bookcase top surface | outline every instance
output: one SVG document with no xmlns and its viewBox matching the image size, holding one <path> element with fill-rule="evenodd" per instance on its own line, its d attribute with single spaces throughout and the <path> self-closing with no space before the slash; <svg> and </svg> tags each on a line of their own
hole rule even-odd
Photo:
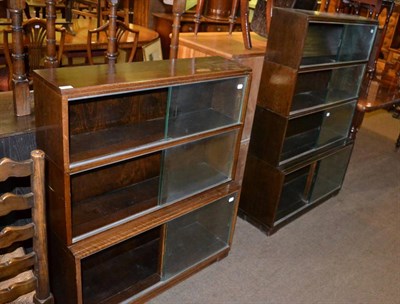
<svg viewBox="0 0 400 304">
<path fill-rule="evenodd" d="M 378 20 L 371 19 L 364 17 L 355 15 L 351 15 L 342 13 L 329 13 L 325 12 L 315 11 L 296 9 L 292 9 L 275 7 L 273 11 L 277 11 L 280 15 L 282 13 L 291 15 L 296 14 L 294 15 L 300 16 L 306 19 L 310 22 L 330 22 L 339 23 L 337 22 L 344 23 L 355 23 L 378 24 Z"/>
<path fill-rule="evenodd" d="M 66 95 L 69 97 L 77 97 L 89 95 L 105 95 L 120 92 L 186 83 L 197 81 L 204 81 L 218 78 L 231 77 L 250 74 L 251 69 L 243 66 L 233 61 L 226 60 L 221 57 L 209 57 L 205 58 L 197 58 L 143 62 L 124 63 L 111 65 L 104 64 L 104 65 L 65 67 L 56 69 L 46 69 L 34 71 L 34 81 L 44 82 L 50 87 L 61 95 Z"/>
</svg>

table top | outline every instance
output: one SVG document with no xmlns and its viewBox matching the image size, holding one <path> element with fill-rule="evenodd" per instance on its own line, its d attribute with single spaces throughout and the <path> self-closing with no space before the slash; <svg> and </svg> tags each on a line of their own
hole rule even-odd
<svg viewBox="0 0 400 304">
<path fill-rule="evenodd" d="M 45 0 L 26 0 L 26 2 L 29 6 L 36 7 L 45 8 L 47 5 Z M 64 8 L 65 6 L 65 4 L 61 2 L 54 1 L 54 4 L 56 8 Z"/>
<path fill-rule="evenodd" d="M 97 18 L 86 19 L 80 18 L 74 20 L 71 28 L 75 34 L 73 35 L 67 33 L 65 40 L 64 47 L 64 51 L 77 51 L 86 50 L 87 38 L 88 29 L 93 29 L 97 27 Z M 150 42 L 158 38 L 159 34 L 155 31 L 151 29 L 141 26 L 134 24 L 129 24 L 129 28 L 139 31 L 139 38 L 138 45 L 141 46 Z M 100 48 L 104 48 L 107 46 L 108 40 L 105 35 L 100 35 L 93 49 Z M 132 40 L 128 34 L 126 40 L 121 40 L 119 47 L 123 48 L 128 47 Z"/>
<path fill-rule="evenodd" d="M 97 27 L 97 18 L 86 19 L 80 18 L 78 19 L 74 19 L 71 28 L 75 34 L 73 35 L 67 32 L 65 39 L 64 47 L 64 51 L 86 51 L 87 37 L 88 29 L 93 29 Z M 134 24 L 129 24 L 129 27 L 135 30 L 139 31 L 139 38 L 138 45 L 141 46 L 150 42 L 158 38 L 159 34 L 155 31 L 151 29 L 141 26 Z M 106 36 L 101 34 L 98 40 L 91 49 L 103 49 L 107 47 L 108 40 Z M 128 34 L 126 40 L 122 40 L 119 45 L 119 47 L 124 48 L 130 47 L 132 40 Z M 0 35 L 0 53 L 2 53 L 3 48 L 3 35 Z"/>
<path fill-rule="evenodd" d="M 179 46 L 183 46 L 188 47 L 197 51 L 201 51 L 208 54 L 208 55 L 221 56 L 225 58 L 232 59 L 255 56 L 264 56 L 266 49 L 267 39 L 251 31 L 252 50 L 245 49 L 241 32 L 233 32 L 231 35 L 227 32 L 202 32 L 195 35 L 192 33 L 179 33 Z"/>
<path fill-rule="evenodd" d="M 361 86 L 359 99 L 357 105 L 358 110 L 364 112 L 368 112 L 383 108 L 389 107 L 395 104 L 400 104 L 400 90 L 399 81 L 398 77 L 390 75 L 378 75 L 371 79 L 367 76 L 365 77 Z"/>
</svg>

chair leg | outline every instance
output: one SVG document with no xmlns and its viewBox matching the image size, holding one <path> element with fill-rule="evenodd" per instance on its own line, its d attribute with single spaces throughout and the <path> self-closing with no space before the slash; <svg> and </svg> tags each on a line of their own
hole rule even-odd
<svg viewBox="0 0 400 304">
<path fill-rule="evenodd" d="M 194 21 L 195 23 L 195 27 L 194 31 L 195 35 L 197 35 L 201 21 L 200 21 L 202 13 L 203 13 L 204 5 L 204 0 L 199 0 L 197 1 L 196 12 L 194 16 L 195 17 Z"/>
<path fill-rule="evenodd" d="M 236 19 L 236 15 L 238 6 L 238 0 L 233 0 L 232 2 L 231 15 L 229 17 L 229 34 L 232 34 L 234 27 Z"/>
<path fill-rule="evenodd" d="M 241 22 L 242 32 L 244 43 L 246 49 L 251 49 L 252 47 L 251 39 L 250 35 L 250 31 L 249 16 L 248 17 L 249 11 L 249 4 L 248 0 L 241 0 L 240 4 Z"/>
</svg>

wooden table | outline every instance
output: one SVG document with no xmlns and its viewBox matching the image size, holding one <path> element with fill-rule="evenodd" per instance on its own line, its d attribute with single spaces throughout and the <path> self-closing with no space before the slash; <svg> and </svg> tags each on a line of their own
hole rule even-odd
<svg viewBox="0 0 400 304">
<path fill-rule="evenodd" d="M 96 28 L 97 22 L 95 18 L 91 19 L 87 19 L 79 18 L 80 19 L 73 19 L 72 28 L 76 34 L 74 35 L 67 33 L 65 38 L 64 51 L 72 51 L 76 50 L 79 51 L 86 50 L 87 36 L 88 30 Z M 155 31 L 151 29 L 141 26 L 134 24 L 129 24 L 129 27 L 135 30 L 139 31 L 139 40 L 138 45 L 141 46 L 150 42 L 158 38 L 159 34 Z M 100 35 L 99 39 L 95 47 L 101 48 L 105 48 L 107 46 L 108 40 L 105 35 Z M 129 46 L 132 41 L 128 35 L 127 40 L 123 40 L 119 43 L 121 48 L 125 48 Z M 10 26 L 11 25 L 7 22 L 11 19 L 6 19 L 2 18 L 4 19 L 0 19 L 0 25 Z M 0 35 L 0 54 L 4 48 L 3 43 L 3 35 Z M 64 20 L 59 18 L 58 23 L 64 25 L 68 23 Z"/>
<path fill-rule="evenodd" d="M 400 87 L 398 83 L 398 79 L 390 77 L 384 76 L 379 77 L 375 77 L 372 79 L 365 77 L 362 84 L 360 91 L 360 95 L 359 100 L 357 104 L 357 109 L 362 112 L 368 112 L 384 108 L 388 108 L 396 104 L 400 103 Z"/>
<path fill-rule="evenodd" d="M 42 10 L 42 13 L 43 19 L 46 15 L 46 7 L 47 5 L 45 0 L 26 0 L 26 4 L 29 11 L 29 7 L 31 7 L 34 9 L 35 13 L 35 17 L 40 17 L 40 10 Z M 56 10 L 61 10 L 62 14 L 62 18 L 65 18 L 65 7 L 64 3 L 60 2 L 54 1 L 54 5 Z"/>
<path fill-rule="evenodd" d="M 73 19 L 72 28 L 76 34 L 74 35 L 67 33 L 65 39 L 64 48 L 64 52 L 86 52 L 87 38 L 88 29 L 92 29 L 96 28 L 97 24 L 96 18 L 88 19 L 78 18 L 80 19 Z M 135 30 L 139 31 L 139 37 L 138 46 L 139 48 L 144 45 L 158 38 L 159 34 L 155 31 L 145 27 L 134 24 L 130 24 L 129 27 Z M 108 39 L 104 34 L 100 34 L 99 38 L 97 42 L 93 43 L 92 48 L 93 50 L 100 49 L 107 49 Z M 131 36 L 127 35 L 125 41 L 123 38 L 119 44 L 119 47 L 123 49 L 131 47 L 132 40 Z M 3 36 L 4 35 L 0 35 L 0 54 L 4 54 Z M 56 40 L 59 41 L 59 37 L 56 37 Z"/>
<path fill-rule="evenodd" d="M 88 19 L 79 18 L 73 20 L 72 29 L 76 35 L 67 34 L 65 40 L 64 51 L 85 51 L 86 49 L 87 37 L 88 29 L 93 29 L 97 27 L 97 22 L 96 18 Z M 159 36 L 157 32 L 151 29 L 141 26 L 134 24 L 129 24 L 129 27 L 135 30 L 139 31 L 139 37 L 138 46 L 140 47 L 158 38 Z M 108 40 L 105 35 L 100 35 L 98 40 L 93 48 L 103 49 L 107 47 Z M 120 48 L 125 48 L 129 47 L 131 42 L 132 42 L 131 37 L 127 36 L 127 40 L 122 40 L 119 45 Z"/>
<path fill-rule="evenodd" d="M 358 100 L 356 112 L 353 120 L 352 137 L 354 138 L 359 129 L 360 128 L 366 112 L 371 112 L 380 109 L 389 109 L 395 105 L 400 105 L 400 81 L 398 75 L 397 77 L 386 73 L 382 75 L 378 75 L 371 79 L 367 75 L 364 79 L 361 86 L 359 100 Z M 400 133 L 396 145 L 398 149 L 400 146 Z"/>
</svg>

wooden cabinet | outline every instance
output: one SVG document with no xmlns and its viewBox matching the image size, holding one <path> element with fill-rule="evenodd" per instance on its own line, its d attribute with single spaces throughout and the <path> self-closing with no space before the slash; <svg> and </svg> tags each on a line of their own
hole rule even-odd
<svg viewBox="0 0 400 304">
<path fill-rule="evenodd" d="M 239 152 L 251 75 L 249 69 L 217 57 L 180 60 L 175 62 L 159 61 L 85 67 L 78 67 L 36 71 L 34 79 L 36 108 L 42 109 L 36 114 L 37 132 L 37 145 L 46 152 L 48 163 L 48 198 L 52 289 L 56 298 L 68 303 L 116 303 L 123 300 L 142 301 L 224 256 L 228 253 L 232 239 L 241 181 L 234 176 L 240 159 Z"/>
<path fill-rule="evenodd" d="M 160 35 L 163 53 L 164 58 L 169 58 L 169 52 L 171 41 L 170 37 L 172 30 L 173 14 L 169 13 L 153 13 L 154 19 L 155 29 Z M 202 16 L 201 22 L 199 26 L 199 32 L 229 32 L 229 22 L 226 20 L 209 19 L 205 20 Z M 180 31 L 184 33 L 187 32 L 194 32 L 195 28 L 195 18 L 193 12 L 187 12 L 182 15 L 181 20 L 181 26 Z M 240 20 L 239 19 L 234 27 L 234 31 L 241 32 Z"/>
<path fill-rule="evenodd" d="M 240 203 L 240 215 L 269 234 L 304 212 L 329 198 L 340 190 L 352 149 L 351 128 L 360 88 L 372 48 L 377 29 L 377 22 L 355 16 L 275 8 L 265 57 L 246 166 Z"/>
</svg>

